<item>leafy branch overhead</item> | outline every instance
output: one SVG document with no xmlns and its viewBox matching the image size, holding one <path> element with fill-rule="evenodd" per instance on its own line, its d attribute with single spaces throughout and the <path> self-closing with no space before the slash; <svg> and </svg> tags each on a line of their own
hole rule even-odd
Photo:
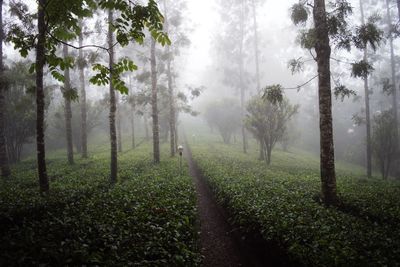
<svg viewBox="0 0 400 267">
<path fill-rule="evenodd" d="M 128 58 L 124 58 L 119 62 L 113 65 L 112 70 L 109 68 L 101 64 L 94 64 L 93 70 L 98 72 L 92 78 L 91 76 L 90 82 L 94 84 L 99 86 L 103 85 L 103 86 L 110 83 L 110 76 L 112 76 L 111 81 L 115 89 L 119 91 L 124 94 L 128 94 L 128 89 L 124 82 L 121 78 L 121 76 L 124 72 L 137 70 L 137 66 Z"/>
<path fill-rule="evenodd" d="M 376 50 L 383 38 L 383 31 L 379 29 L 376 24 L 380 18 L 376 15 L 371 16 L 365 24 L 354 28 L 349 27 L 346 18 L 353 13 L 351 5 L 346 1 L 340 0 L 330 1 L 328 6 L 331 10 L 327 12 L 328 29 L 331 40 L 335 45 L 337 49 L 345 49 L 349 51 L 353 45 L 359 49 L 364 49 L 367 44 L 371 46 L 373 50 Z M 294 4 L 291 9 L 291 19 L 295 25 L 306 26 L 312 6 L 308 1 L 301 0 L 299 3 Z M 315 47 L 314 29 L 312 28 L 300 32 L 299 40 L 303 48 L 311 49 Z"/>
<path fill-rule="evenodd" d="M 279 85 L 274 85 L 268 86 L 264 89 L 264 93 L 262 97 L 264 101 L 268 101 L 275 105 L 278 103 L 282 103 L 283 99 L 283 88 L 282 86 L 278 84 Z"/>
<path fill-rule="evenodd" d="M 67 43 L 70 41 L 76 39 L 82 30 L 79 21 L 84 18 L 91 17 L 94 11 L 99 8 L 103 10 L 115 10 L 120 14 L 113 24 L 113 28 L 116 32 L 117 45 L 126 46 L 132 41 L 142 44 L 146 36 L 145 31 L 147 28 L 153 38 L 162 45 L 170 45 L 171 43 L 167 35 L 163 30 L 163 23 L 164 19 L 155 0 L 149 0 L 146 6 L 127 0 L 119 0 L 117 1 L 105 0 L 96 1 L 92 0 L 73 0 L 69 1 L 57 0 L 52 0 L 45 6 L 46 22 L 46 62 L 53 77 L 60 82 L 64 82 L 64 77 L 60 70 L 73 67 L 74 62 L 60 58 L 56 55 L 57 49 L 60 44 L 66 44 L 74 48 L 79 48 Z M 37 34 L 33 25 L 36 14 L 30 13 L 27 4 L 20 3 L 12 5 L 11 10 L 20 20 L 11 24 L 7 36 L 7 41 L 12 42 L 16 50 L 18 50 L 23 57 L 27 57 L 29 53 L 36 47 L 37 41 Z M 125 84 L 121 79 L 121 74 L 126 71 L 132 71 L 137 69 L 133 63 L 123 60 L 114 66 L 112 81 L 116 89 L 126 94 L 128 89 Z M 91 82 L 100 85 L 104 85 L 111 81 L 103 76 L 110 72 L 107 67 L 100 64 L 94 64 L 93 69 L 98 72 L 92 77 Z M 84 46 L 87 47 L 93 46 L 107 51 L 111 48 L 94 44 Z M 35 66 L 32 66 L 30 70 L 35 72 Z"/>
</svg>

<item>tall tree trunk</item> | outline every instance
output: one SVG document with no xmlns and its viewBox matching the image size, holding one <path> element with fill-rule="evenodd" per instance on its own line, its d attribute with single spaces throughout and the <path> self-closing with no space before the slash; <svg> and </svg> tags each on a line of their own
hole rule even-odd
<svg viewBox="0 0 400 267">
<path fill-rule="evenodd" d="M 244 0 L 242 0 L 241 4 L 240 21 L 240 49 L 239 53 L 240 53 L 239 65 L 240 95 L 241 114 L 242 128 L 241 126 L 242 136 L 243 152 L 247 154 L 247 142 L 246 131 L 244 123 L 243 123 L 245 115 L 245 91 L 243 79 L 244 79 L 244 68 L 243 64 L 244 50 L 243 45 L 244 47 L 244 17 L 245 7 Z"/>
<path fill-rule="evenodd" d="M 79 62 L 78 66 L 79 70 L 80 94 L 80 100 L 81 122 L 81 151 L 83 159 L 88 157 L 87 144 L 87 112 L 86 93 L 85 84 L 84 65 L 84 61 L 83 50 L 79 48 Z M 83 35 L 82 31 L 83 27 L 82 21 L 80 24 L 81 28 L 81 31 L 79 35 L 79 46 L 82 47 L 83 43 Z"/>
<path fill-rule="evenodd" d="M 111 165 L 110 182 L 114 185 L 117 181 L 117 174 L 118 168 L 117 155 L 118 157 L 117 144 L 116 121 L 115 122 L 116 112 L 116 97 L 114 88 L 112 82 L 113 72 L 114 56 L 114 52 L 113 43 L 114 41 L 112 25 L 113 19 L 113 11 L 110 9 L 108 13 L 108 20 L 109 24 L 108 33 L 108 45 L 110 49 L 109 52 L 109 58 L 110 80 L 109 88 L 110 100 L 110 112 L 109 116 L 110 130 L 111 157 Z"/>
<path fill-rule="evenodd" d="M 319 101 L 320 123 L 320 160 L 321 182 L 323 202 L 327 205 L 331 205 L 337 202 L 335 165 L 333 135 L 332 116 L 331 83 L 330 60 L 331 50 L 327 24 L 327 15 L 325 5 L 325 0 L 314 0 L 314 8 L 313 12 L 314 18 L 314 23 L 316 31 L 316 48 L 319 82 Z"/>
<path fill-rule="evenodd" d="M 398 128 L 399 124 L 398 118 L 397 89 L 395 57 L 394 51 L 393 38 L 392 33 L 390 33 L 389 36 L 390 53 L 391 59 L 391 68 L 392 84 L 393 88 L 392 93 L 392 104 L 395 126 L 395 136 L 394 145 L 396 148 L 397 153 L 396 154 L 395 162 L 399 161 L 398 157 L 399 147 L 399 132 Z M 387 22 L 390 30 L 392 26 L 392 22 L 390 8 L 390 1 L 386 0 Z M 396 164 L 395 170 L 395 174 L 399 179 L 400 177 L 400 168 L 399 164 Z"/>
<path fill-rule="evenodd" d="M 152 91 L 152 97 L 151 101 L 152 107 L 153 132 L 153 152 L 154 162 L 158 164 L 160 162 L 160 158 L 159 135 L 159 124 L 158 109 L 157 82 L 157 75 L 156 64 L 155 49 L 156 41 L 152 37 L 151 44 L 151 69 Z"/>
<path fill-rule="evenodd" d="M 49 184 L 46 165 L 45 148 L 44 124 L 45 102 L 45 97 L 43 83 L 43 71 L 45 63 L 45 54 L 46 32 L 45 12 L 46 0 L 39 0 L 38 7 L 38 33 L 36 51 L 36 101 L 37 107 L 36 132 L 37 154 L 38 173 L 40 190 L 42 194 L 48 193 L 49 189 Z"/>
<path fill-rule="evenodd" d="M 135 106 L 136 105 L 132 104 L 131 109 L 131 131 L 132 137 L 131 135 L 132 141 L 132 148 L 134 149 L 136 147 L 135 140 Z"/>
<path fill-rule="evenodd" d="M 136 146 L 135 139 L 135 118 L 136 106 L 135 99 L 132 82 L 132 78 L 133 77 L 129 76 L 129 83 L 130 91 L 132 99 L 131 106 L 131 132 L 132 148 L 133 150 Z"/>
<path fill-rule="evenodd" d="M 64 79 L 65 77 L 63 93 L 64 93 L 64 102 L 65 108 L 64 106 L 65 126 L 66 130 L 67 152 L 68 162 L 70 165 L 74 164 L 73 148 L 72 129 L 72 125 L 71 123 L 72 117 L 71 100 L 69 94 L 70 89 L 71 91 L 70 76 L 70 72 L 69 68 L 65 68 L 64 73 Z M 68 46 L 64 44 L 63 47 L 63 55 L 64 59 L 68 58 L 69 54 L 68 53 Z"/>
<path fill-rule="evenodd" d="M 122 146 L 122 137 L 121 120 L 122 120 L 120 112 L 120 101 L 119 92 L 116 92 L 116 97 L 117 115 L 116 113 L 117 119 L 117 136 L 118 148 L 118 152 L 120 152 L 121 153 L 123 151 Z"/>
<path fill-rule="evenodd" d="M 5 111 L 6 113 L 5 107 L 6 103 L 5 102 L 5 94 L 6 86 L 3 79 L 0 82 L 0 164 L 1 176 L 5 178 L 9 177 L 11 173 L 9 165 L 5 135 Z M 3 27 L 2 12 L 3 4 L 3 0 L 0 0 L 0 77 L 4 77 L 3 53 L 3 36 L 4 32 Z"/>
<path fill-rule="evenodd" d="M 148 126 L 148 121 L 147 116 L 145 113 L 143 116 L 144 125 L 145 133 L 145 140 L 148 141 L 150 140 L 150 136 Z"/>
<path fill-rule="evenodd" d="M 170 50 L 170 46 L 166 45 L 166 53 L 168 57 L 167 60 L 167 68 L 168 88 L 169 110 L 169 119 L 170 141 L 170 153 L 171 157 L 175 157 L 176 151 L 177 146 L 175 142 L 176 141 L 175 134 L 176 136 L 175 107 L 174 94 L 174 90 L 172 82 L 171 64 L 172 58 L 172 54 Z M 170 32 L 169 31 L 168 12 L 166 0 L 164 0 L 164 25 L 166 33 Z"/>
<path fill-rule="evenodd" d="M 399 19 L 400 21 L 400 0 L 397 0 L 397 5 L 398 11 Z"/>
<path fill-rule="evenodd" d="M 371 128 L 370 109 L 369 92 L 368 75 L 363 76 L 364 86 L 365 97 L 366 125 L 366 149 L 367 155 L 366 153 L 367 167 L 367 177 L 371 179 L 372 173 L 372 161 L 371 134 Z M 365 24 L 364 11 L 363 4 L 363 0 L 360 0 L 361 22 L 363 24 Z M 364 51 L 364 61 L 368 63 L 368 51 L 367 44 L 364 45 L 366 45 Z"/>
<path fill-rule="evenodd" d="M 259 62 L 259 57 L 258 38 L 258 34 L 257 15 L 257 10 L 255 0 L 252 0 L 251 5 L 252 3 L 253 19 L 254 39 L 255 58 L 256 76 L 257 93 L 260 93 L 261 91 L 260 79 Z"/>
</svg>

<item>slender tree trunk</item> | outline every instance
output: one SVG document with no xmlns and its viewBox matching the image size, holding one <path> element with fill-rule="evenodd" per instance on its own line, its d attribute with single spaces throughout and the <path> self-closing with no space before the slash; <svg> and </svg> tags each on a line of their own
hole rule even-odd
<svg viewBox="0 0 400 267">
<path fill-rule="evenodd" d="M 257 92 L 260 93 L 261 91 L 260 78 L 259 61 L 259 57 L 258 38 L 258 32 L 257 15 L 256 11 L 257 11 L 255 0 L 252 0 L 251 5 L 252 3 L 253 17 L 253 21 L 254 37 L 254 41 L 255 57 L 256 77 Z"/>
<path fill-rule="evenodd" d="M 148 141 L 150 140 L 150 138 L 148 126 L 148 121 L 147 116 L 145 113 L 143 116 L 144 123 L 145 135 L 145 140 Z"/>
<path fill-rule="evenodd" d="M 152 109 L 153 131 L 153 153 L 154 161 L 157 165 L 160 161 L 160 157 L 159 138 L 159 126 L 158 107 L 157 103 L 158 99 L 157 93 L 157 75 L 156 66 L 155 47 L 156 43 L 154 39 L 155 38 L 152 38 L 151 43 L 151 69 L 152 91 L 152 97 L 151 101 L 152 105 Z"/>
<path fill-rule="evenodd" d="M 371 179 L 372 173 L 372 161 L 371 134 L 371 129 L 370 108 L 369 93 L 368 74 L 363 77 L 364 84 L 365 100 L 366 122 L 366 149 L 367 173 L 367 177 Z M 363 2 L 364 1 L 360 0 L 361 24 L 365 24 Z M 364 61 L 368 63 L 368 51 L 367 44 L 365 44 L 366 46 L 364 50 Z"/>
<path fill-rule="evenodd" d="M 316 32 L 316 48 L 319 82 L 319 101 L 320 123 L 320 160 L 321 182 L 323 202 L 327 205 L 331 205 L 337 202 L 335 165 L 333 135 L 332 116 L 332 108 L 330 70 L 330 60 L 331 50 L 327 24 L 327 15 L 325 5 L 325 0 L 314 0 L 314 8 L 313 12 L 314 16 L 314 21 Z"/>
<path fill-rule="evenodd" d="M 132 139 L 132 148 L 133 150 L 136 146 L 135 141 L 135 106 L 136 105 L 132 104 L 131 109 L 131 131 L 132 137 L 131 135 Z"/>
<path fill-rule="evenodd" d="M 83 50 L 79 48 L 79 62 L 78 66 L 79 70 L 80 94 L 80 100 L 81 122 L 81 151 L 83 159 L 88 157 L 87 144 L 87 112 L 86 93 L 85 84 L 84 65 L 84 61 Z M 81 47 L 83 44 L 83 34 L 81 29 L 81 32 L 79 36 L 79 46 Z M 82 22 L 80 24 L 82 30 L 83 27 Z"/>
<path fill-rule="evenodd" d="M 122 153 L 121 152 L 123 151 L 122 146 L 122 135 L 121 122 L 122 120 L 120 112 L 120 97 L 119 92 L 116 92 L 116 96 L 117 116 L 117 130 L 118 152 Z"/>
<path fill-rule="evenodd" d="M 135 149 L 136 145 L 135 140 L 135 118 L 136 106 L 134 92 L 132 82 L 132 78 L 133 77 L 129 76 L 129 84 L 131 96 L 131 133 L 132 149 Z"/>
<path fill-rule="evenodd" d="M 170 153 L 171 157 L 174 157 L 176 153 L 176 148 L 177 146 L 175 142 L 176 141 L 175 137 L 176 133 L 175 111 L 174 90 L 172 82 L 171 64 L 172 58 L 172 54 L 170 50 L 170 46 L 166 45 L 166 53 L 168 57 L 167 60 L 167 68 L 168 88 L 169 110 L 169 119 L 170 141 Z M 164 28 L 167 34 L 169 31 L 168 12 L 166 0 L 164 0 Z"/>
<path fill-rule="evenodd" d="M 399 124 L 398 117 L 397 91 L 396 68 L 394 49 L 392 32 L 389 35 L 390 54 L 391 58 L 391 66 L 392 84 L 393 88 L 392 93 L 392 105 L 394 118 L 395 128 L 395 136 L 394 145 L 396 148 L 397 153 L 396 154 L 395 162 L 399 161 L 398 157 L 399 147 L 399 132 L 398 128 Z M 390 1 L 386 0 L 387 22 L 390 29 L 392 26 L 392 22 L 390 8 Z M 399 179 L 400 177 L 400 168 L 399 164 L 396 164 L 395 170 L 395 174 Z"/>
<path fill-rule="evenodd" d="M 5 136 L 5 111 L 6 113 L 5 107 L 6 103 L 5 102 L 5 93 L 6 87 L 3 79 L 0 82 L 0 164 L 1 176 L 5 178 L 9 177 L 11 173 L 9 165 L 9 161 L 7 152 L 7 148 Z M 0 0 L 0 77 L 4 76 L 3 53 L 3 21 L 2 16 L 3 0 Z"/>
<path fill-rule="evenodd" d="M 398 9 L 399 21 L 400 19 L 400 0 L 397 0 L 397 5 Z"/>
<path fill-rule="evenodd" d="M 245 91 L 243 79 L 244 79 L 244 68 L 243 64 L 244 50 L 243 46 L 244 46 L 244 12 L 245 7 L 244 0 L 242 0 L 241 4 L 240 21 L 240 34 L 241 38 L 240 43 L 240 56 L 239 69 L 240 91 L 240 95 L 241 115 L 242 125 L 241 129 L 242 133 L 243 153 L 247 153 L 247 142 L 246 131 L 244 123 L 243 123 L 245 115 Z"/>
<path fill-rule="evenodd" d="M 72 129 L 72 125 L 71 123 L 72 117 L 71 100 L 67 93 L 71 90 L 70 77 L 70 72 L 69 68 L 65 68 L 64 73 L 64 79 L 65 77 L 63 93 L 64 93 L 64 102 L 65 108 L 64 106 L 65 124 L 66 131 L 67 151 L 68 162 L 70 165 L 74 164 L 73 148 Z M 64 59 L 68 58 L 69 54 L 68 53 L 68 46 L 64 44 L 63 47 L 63 55 Z"/>
<path fill-rule="evenodd" d="M 49 184 L 46 165 L 45 148 L 44 124 L 45 102 L 45 98 L 43 82 L 43 71 L 45 63 L 45 54 L 46 32 L 45 12 L 46 0 L 39 0 L 38 9 L 38 33 L 36 51 L 36 100 L 37 108 L 36 131 L 37 156 L 39 183 L 41 193 L 44 194 L 48 193 L 49 189 Z"/>
<path fill-rule="evenodd" d="M 109 9 L 108 16 L 109 27 L 108 30 L 108 46 L 110 47 L 109 54 L 109 67 L 111 71 L 110 74 L 110 82 L 109 86 L 110 102 L 110 112 L 109 116 L 110 128 L 111 157 L 111 167 L 110 182 L 114 185 L 117 181 L 117 175 L 118 167 L 117 156 L 118 158 L 117 144 L 116 121 L 115 121 L 117 105 L 116 107 L 116 93 L 113 86 L 112 82 L 114 58 L 114 51 L 113 44 L 114 40 L 112 27 L 111 25 L 113 21 L 113 11 Z"/>
<path fill-rule="evenodd" d="M 257 88 L 256 89 L 258 94 L 260 94 L 261 90 L 260 80 L 259 61 L 258 37 L 257 13 L 256 11 L 257 11 L 255 0 L 252 0 L 251 3 L 252 6 L 253 20 L 254 40 L 255 58 L 256 80 L 256 84 Z M 264 159 L 263 147 L 262 142 L 259 143 L 260 155 L 260 160 Z"/>
</svg>

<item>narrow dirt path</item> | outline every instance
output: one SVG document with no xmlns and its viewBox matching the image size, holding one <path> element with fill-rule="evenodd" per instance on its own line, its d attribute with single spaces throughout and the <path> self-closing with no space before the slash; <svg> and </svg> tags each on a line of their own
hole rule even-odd
<svg viewBox="0 0 400 267">
<path fill-rule="evenodd" d="M 198 168 L 194 162 L 189 148 L 186 143 L 185 151 L 184 155 L 189 164 L 190 174 L 193 178 L 195 182 L 197 194 L 197 202 L 201 227 L 200 240 L 201 238 L 202 255 L 204 256 L 203 267 L 223 267 L 227 266 L 231 267 L 240 266 L 250 266 L 245 264 L 245 260 L 241 254 L 231 228 L 221 208 L 216 201 L 213 194 L 203 178 Z"/>
</svg>

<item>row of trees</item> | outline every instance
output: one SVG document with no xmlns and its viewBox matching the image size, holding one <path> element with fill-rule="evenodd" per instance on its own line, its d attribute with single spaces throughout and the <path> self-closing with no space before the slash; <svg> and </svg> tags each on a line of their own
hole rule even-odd
<svg viewBox="0 0 400 267">
<path fill-rule="evenodd" d="M 360 2 L 361 18 L 361 25 L 354 28 L 350 27 L 348 20 L 353 11 L 351 5 L 346 1 L 335 1 L 329 4 L 322 0 L 308 1 L 302 0 L 293 6 L 291 18 L 296 25 L 309 26 L 306 30 L 301 31 L 300 42 L 303 47 L 309 50 L 317 64 L 318 80 L 320 128 L 321 181 L 322 189 L 322 197 L 325 203 L 329 205 L 337 203 L 335 165 L 332 118 L 332 81 L 331 60 L 336 60 L 332 56 L 332 45 L 337 49 L 344 49 L 349 51 L 352 47 L 363 51 L 364 55 L 363 60 L 352 62 L 352 76 L 363 78 L 365 93 L 365 102 L 367 133 L 367 175 L 371 175 L 371 129 L 369 106 L 369 95 L 368 78 L 374 68 L 368 60 L 368 48 L 376 50 L 383 38 L 383 31 L 379 29 L 376 17 L 372 17 L 367 20 L 364 19 L 363 1 Z M 396 78 L 393 74 L 391 81 L 392 86 L 393 104 L 392 110 L 395 128 L 398 128 L 397 115 Z M 350 90 L 338 83 L 333 90 L 336 96 L 342 96 L 354 94 L 354 90 Z M 276 94 L 271 88 L 266 88 L 265 97 L 273 99 Z M 294 70 L 301 70 L 303 62 L 292 61 L 291 65 Z M 385 1 L 388 12 L 388 23 L 392 29 L 389 7 L 390 0 Z M 393 52 L 392 31 L 389 31 L 389 42 L 391 46 L 391 55 Z M 314 23 L 307 24 L 310 13 Z M 398 134 L 393 139 L 398 140 Z M 397 147 L 397 140 L 393 146 Z"/>
<path fill-rule="evenodd" d="M 120 93 L 128 94 L 127 79 L 132 88 L 134 79 L 137 81 L 135 85 L 143 84 L 142 89 L 132 93 L 123 99 L 131 106 L 132 129 L 134 125 L 134 114 L 142 113 L 146 119 L 147 103 L 152 104 L 154 160 L 156 164 L 160 161 L 158 121 L 160 103 L 167 99 L 171 147 L 171 155 L 175 155 L 177 138 L 176 133 L 177 110 L 182 110 L 195 115 L 189 104 L 190 99 L 198 96 L 202 88 L 189 88 L 190 97 L 183 93 L 174 91 L 174 80 L 177 75 L 173 70 L 173 57 L 179 53 L 179 48 L 189 45 L 184 33 L 177 31 L 182 25 L 181 16 L 182 2 L 164 0 L 162 4 L 166 15 L 162 16 L 156 1 L 151 0 L 145 5 L 129 1 L 83 0 L 70 1 L 40 0 L 37 6 L 37 12 L 30 12 L 26 4 L 21 1 L 11 1 L 8 7 L 14 17 L 6 29 L 2 27 L 3 31 L 7 30 L 7 39 L 26 58 L 31 50 L 36 52 L 36 62 L 30 66 L 30 72 L 34 74 L 35 82 L 33 91 L 36 101 L 36 111 L 31 115 L 35 116 L 37 156 L 40 191 L 46 194 L 49 190 L 45 152 L 45 112 L 47 103 L 45 99 L 48 90 L 43 83 L 46 67 L 53 78 L 63 85 L 61 89 L 64 100 L 64 116 L 68 162 L 74 164 L 73 144 L 75 139 L 73 125 L 74 101 L 79 99 L 80 107 L 80 149 L 83 157 L 87 157 L 87 134 L 91 127 L 88 122 L 88 105 L 85 86 L 86 82 L 85 69 L 91 65 L 93 74 L 90 78 L 90 82 L 100 86 L 109 85 L 109 92 L 106 98 L 108 102 L 111 152 L 110 182 L 114 184 L 117 180 L 117 152 L 122 150 L 121 141 L 121 120 L 123 115 L 118 112 Z M 84 37 L 94 33 L 83 25 L 94 15 L 100 19 L 107 16 L 108 29 L 106 46 Z M 2 176 L 7 177 L 11 174 L 8 159 L 11 150 L 6 148 L 7 144 L 4 131 L 9 125 L 4 119 L 7 112 L 4 108 L 0 114 L 0 163 Z M 132 50 L 138 52 L 134 54 L 136 60 L 150 63 L 150 70 L 144 65 L 143 70 L 135 77 L 131 75 L 126 76 L 123 72 L 136 70 L 137 66 L 132 62 Z M 76 66 L 79 74 L 79 90 L 72 87 L 70 70 Z M 168 98 L 159 99 L 158 94 L 162 90 L 163 82 L 159 77 L 164 74 L 167 78 Z M 130 59 L 126 56 L 116 57 L 115 50 L 119 47 L 128 47 Z M 172 28 L 174 33 L 170 35 L 175 45 L 157 50 L 157 44 L 170 45 L 171 41 L 166 35 Z M 2 80 L 0 96 L 0 100 L 4 101 L 4 95 L 9 85 Z M 163 66 L 157 65 L 157 58 L 161 58 Z M 151 81 L 151 90 L 147 90 L 149 84 L 146 75 Z M 94 38 L 101 41 L 101 32 Z M 94 43 L 85 45 L 85 40 Z M 95 50 L 99 53 L 84 52 Z M 132 139 L 133 147 L 135 143 L 133 134 Z M 2 67 L 2 76 L 4 76 L 4 67 Z M 80 51 L 77 56 L 74 50 Z M 144 38 L 149 34 L 152 38 Z M 113 19 L 117 14 L 119 19 Z M 149 57 L 143 55 L 148 52 Z"/>
</svg>

